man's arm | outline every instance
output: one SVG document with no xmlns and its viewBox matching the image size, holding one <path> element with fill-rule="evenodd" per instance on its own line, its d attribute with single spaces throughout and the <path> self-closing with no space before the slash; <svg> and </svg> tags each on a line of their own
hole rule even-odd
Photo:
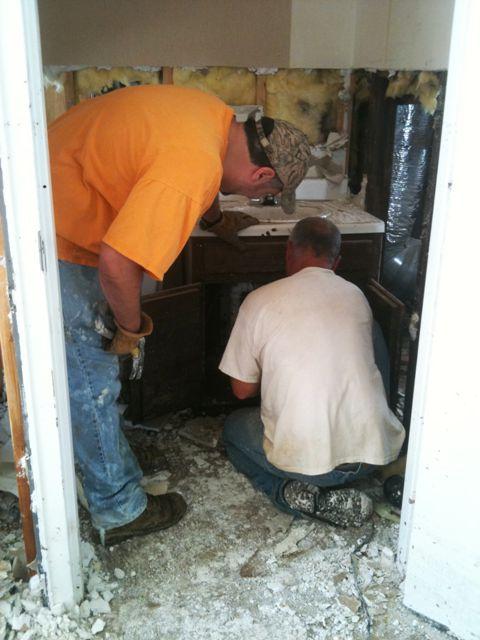
<svg viewBox="0 0 480 640">
<path fill-rule="evenodd" d="M 242 400 L 253 397 L 257 396 L 259 392 L 260 383 L 250 383 L 239 380 L 232 377 L 231 376 L 230 381 L 232 390 L 234 394 L 238 399 Z"/>
<path fill-rule="evenodd" d="M 139 331 L 141 326 L 140 293 L 143 274 L 142 267 L 124 256 L 106 244 L 102 242 L 99 257 L 99 279 L 102 290 L 118 324 L 124 329 L 130 332 L 135 333 Z"/>
</svg>

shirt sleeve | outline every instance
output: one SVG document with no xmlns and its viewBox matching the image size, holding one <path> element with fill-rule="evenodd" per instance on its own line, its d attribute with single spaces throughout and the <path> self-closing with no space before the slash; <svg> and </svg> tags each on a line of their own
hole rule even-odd
<svg viewBox="0 0 480 640">
<path fill-rule="evenodd" d="M 127 200 L 108 229 L 102 241 L 120 253 L 141 266 L 156 278 L 160 280 L 179 254 L 186 243 L 198 219 L 203 212 L 203 205 L 178 190 L 157 180 L 146 180 L 138 182 L 132 190 Z"/>
<path fill-rule="evenodd" d="M 252 315 L 251 308 L 244 303 L 241 307 L 220 364 L 219 368 L 222 372 L 231 377 L 244 382 L 253 383 L 258 383 L 261 378 L 261 367 L 258 355 L 254 346 L 253 334 L 254 334 L 255 317 Z"/>
</svg>

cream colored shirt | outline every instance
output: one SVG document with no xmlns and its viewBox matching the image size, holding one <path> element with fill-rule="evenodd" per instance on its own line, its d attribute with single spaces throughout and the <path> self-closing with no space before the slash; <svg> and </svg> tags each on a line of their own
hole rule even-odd
<svg viewBox="0 0 480 640">
<path fill-rule="evenodd" d="M 252 383 L 261 382 L 261 415 L 264 426 L 264 449 L 268 460 L 279 469 L 309 475 L 323 474 L 344 463 L 362 462 L 377 465 L 387 464 L 397 457 L 405 436 L 404 428 L 388 406 L 380 373 L 374 362 L 372 339 L 372 313 L 364 295 L 356 286 L 326 269 L 309 267 L 293 275 L 262 287 L 249 294 L 242 305 L 220 365 L 221 372 L 239 380 Z"/>
</svg>

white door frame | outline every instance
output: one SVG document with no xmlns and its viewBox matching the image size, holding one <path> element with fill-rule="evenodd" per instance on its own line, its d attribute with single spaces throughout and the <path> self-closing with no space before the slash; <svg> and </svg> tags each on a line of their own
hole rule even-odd
<svg viewBox="0 0 480 640">
<path fill-rule="evenodd" d="M 0 152 L 4 207 L 2 211 L 8 271 L 12 329 L 15 336 L 28 452 L 27 463 L 32 493 L 32 509 L 35 515 L 39 570 L 50 607 L 55 611 L 70 607 L 81 599 L 83 594 L 76 495 L 65 353 L 53 217 L 43 89 L 43 78 L 37 8 L 36 0 L 0 0 Z"/>
<path fill-rule="evenodd" d="M 455 6 L 445 106 L 418 355 L 404 496 L 401 521 L 398 561 L 406 576 L 404 602 L 409 607 L 446 626 L 460 637 L 469 640 L 480 638 L 480 513 L 479 485 L 480 429 L 479 267 L 480 217 L 478 154 L 480 148 L 478 64 L 480 57 L 480 2 L 476 0 L 457 0 Z"/>
</svg>

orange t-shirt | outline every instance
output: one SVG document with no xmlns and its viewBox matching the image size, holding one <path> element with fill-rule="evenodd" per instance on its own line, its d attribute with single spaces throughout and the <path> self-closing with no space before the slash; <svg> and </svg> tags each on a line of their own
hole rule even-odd
<svg viewBox="0 0 480 640">
<path fill-rule="evenodd" d="M 97 267 L 101 241 L 141 266 L 156 278 L 161 279 L 184 246 L 197 220 L 211 205 L 220 187 L 222 168 L 233 111 L 219 99 L 197 90 L 164 85 L 160 86 L 151 85 L 126 88 L 80 103 L 53 122 L 49 128 L 49 140 L 58 254 L 59 259 Z"/>
</svg>

